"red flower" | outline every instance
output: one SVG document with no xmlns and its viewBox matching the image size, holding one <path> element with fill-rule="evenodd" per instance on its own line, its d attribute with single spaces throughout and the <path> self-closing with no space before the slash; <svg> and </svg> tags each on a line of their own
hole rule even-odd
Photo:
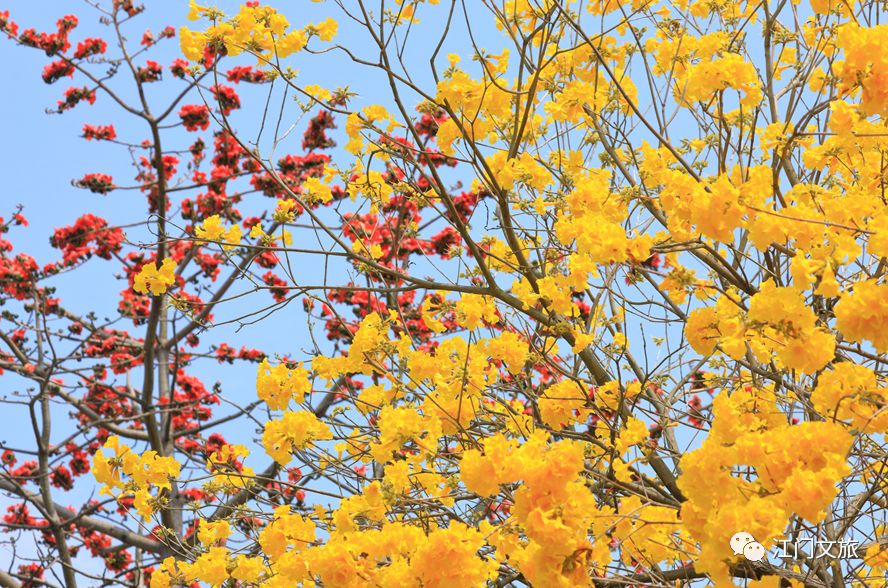
<svg viewBox="0 0 888 588">
<path fill-rule="evenodd" d="M 219 107 L 220 112 L 227 117 L 232 110 L 241 108 L 241 104 L 239 96 L 232 87 L 216 84 L 209 89 L 214 95 Z"/>
<path fill-rule="evenodd" d="M 176 173 L 177 169 L 176 167 L 180 161 L 179 158 L 173 155 L 164 155 L 162 158 L 163 167 L 164 171 L 164 178 L 168 180 Z"/>
<path fill-rule="evenodd" d="M 162 70 L 162 66 L 158 63 L 149 59 L 145 66 L 137 67 L 137 76 L 139 80 L 144 83 L 155 82 L 161 80 Z"/>
<path fill-rule="evenodd" d="M 253 83 L 264 83 L 269 81 L 265 73 L 260 70 L 255 70 L 249 66 L 239 66 L 231 69 L 226 72 L 226 77 L 229 82 L 236 83 L 242 82 Z"/>
<path fill-rule="evenodd" d="M 267 285 L 275 301 L 279 303 L 283 302 L 286 298 L 289 292 L 289 288 L 287 288 L 287 283 L 271 271 L 265 273 L 262 277 L 263 282 Z"/>
<path fill-rule="evenodd" d="M 53 470 L 50 474 L 50 482 L 52 486 L 65 490 L 71 490 L 73 487 L 73 477 L 69 469 L 65 465 L 60 465 Z"/>
<path fill-rule="evenodd" d="M 51 84 L 66 76 L 69 77 L 73 77 L 74 73 L 74 67 L 69 63 L 63 59 L 59 59 L 45 66 L 42 72 L 42 78 L 45 83 Z"/>
<path fill-rule="evenodd" d="M 112 140 L 116 138 L 116 132 L 113 125 L 101 125 L 95 126 L 87 124 L 83 128 L 83 137 L 88 140 L 96 139 L 97 140 Z"/>
<path fill-rule="evenodd" d="M 84 59 L 95 55 L 104 54 L 107 48 L 107 43 L 103 40 L 99 38 L 86 38 L 78 44 L 74 54 L 74 58 L 79 59 Z"/>
<path fill-rule="evenodd" d="M 181 58 L 177 58 L 169 67 L 171 73 L 174 76 L 181 79 L 184 79 L 186 72 L 189 67 L 188 62 Z"/>
<path fill-rule="evenodd" d="M 195 131 L 199 129 L 206 130 L 209 125 L 209 110 L 206 105 L 193 104 L 183 106 L 178 113 L 187 131 Z"/>
<path fill-rule="evenodd" d="M 7 513 L 3 518 L 4 522 L 9 525 L 32 526 L 36 526 L 37 520 L 31 516 L 28 508 L 26 504 L 22 503 L 9 506 L 6 508 Z"/>
<path fill-rule="evenodd" d="M 88 174 L 74 183 L 75 186 L 88 189 L 93 193 L 106 194 L 111 191 L 116 187 L 111 176 L 107 174 L 97 173 Z"/>
<path fill-rule="evenodd" d="M 50 240 L 51 245 L 63 251 L 63 259 L 66 265 L 71 265 L 76 262 L 96 255 L 104 259 L 111 259 L 113 254 L 121 250 L 124 237 L 122 230 L 118 228 L 109 228 L 106 220 L 88 213 L 79 218 L 74 225 L 56 229 Z"/>
<path fill-rule="evenodd" d="M 86 87 L 78 88 L 72 87 L 64 92 L 65 99 L 57 102 L 58 105 L 57 112 L 63 112 L 72 108 L 84 100 L 88 101 L 90 104 L 94 104 L 96 99 L 96 92 Z"/>
<path fill-rule="evenodd" d="M 45 585 L 42 581 L 44 577 L 44 568 L 36 563 L 20 565 L 18 569 L 18 576 L 22 578 L 21 587 L 24 588 L 34 588 Z"/>
<path fill-rule="evenodd" d="M 17 36 L 18 32 L 18 25 L 14 22 L 9 20 L 9 10 L 0 12 L 0 31 L 6 32 L 9 36 Z"/>
<path fill-rule="evenodd" d="M 317 149 L 324 149 L 336 146 L 336 143 L 326 135 L 326 130 L 336 128 L 331 114 L 325 110 L 321 110 L 315 117 L 311 119 L 303 137 L 302 148 L 311 151 Z"/>
<path fill-rule="evenodd" d="M 134 5 L 133 0 L 114 0 L 114 9 L 124 11 L 129 17 L 133 17 L 140 13 L 144 10 L 144 6 L 140 5 L 138 6 Z"/>
<path fill-rule="evenodd" d="M 79 19 L 74 15 L 66 15 L 57 21 L 57 26 L 60 33 L 65 32 L 65 33 L 69 32 L 75 28 L 79 24 Z"/>
<path fill-rule="evenodd" d="M 33 258 L 22 253 L 11 259 L 0 257 L 0 290 L 18 300 L 24 300 L 31 296 L 38 277 L 39 267 Z"/>
<path fill-rule="evenodd" d="M 453 247 L 458 246 L 461 242 L 461 238 L 456 230 L 452 227 L 448 226 L 437 234 L 433 236 L 430 243 L 432 251 L 445 258 L 449 257 Z"/>
</svg>

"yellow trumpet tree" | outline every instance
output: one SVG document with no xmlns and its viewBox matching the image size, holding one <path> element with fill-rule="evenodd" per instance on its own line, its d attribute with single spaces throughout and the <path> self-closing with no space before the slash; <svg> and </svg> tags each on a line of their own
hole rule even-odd
<svg viewBox="0 0 888 588">
<path fill-rule="evenodd" d="M 92 462 L 103 491 L 135 500 L 131 529 L 143 525 L 164 548 L 141 560 L 152 586 L 535 586 L 884 586 L 888 559 L 888 393 L 885 386 L 888 345 L 888 160 L 888 28 L 884 3 L 871 1 L 571 0 L 331 0 L 302 9 L 249 2 L 229 12 L 191 1 L 188 23 L 177 32 L 187 78 L 215 83 L 204 95 L 216 130 L 245 158 L 253 190 L 269 197 L 248 222 L 204 213 L 182 239 L 216 244 L 244 293 L 236 298 L 275 330 L 289 300 L 302 299 L 309 348 L 262 360 L 256 376 L 256 431 L 197 460 L 175 444 L 109 438 Z M 182 313 L 183 263 L 162 252 L 134 276 L 135 291 L 165 302 L 162 313 Z M 224 70 L 233 66 L 270 80 L 264 108 L 245 110 L 220 85 Z M 317 111 L 302 147 L 337 146 L 311 163 L 286 155 L 292 116 Z M 735 545 L 738 532 L 764 546 L 765 556 Z M 263 278 L 260 261 L 269 254 L 280 260 L 277 274 Z M 262 310 L 258 290 L 271 290 L 277 305 Z M 328 83 L 336 63 L 343 70 L 341 88 Z"/>
</svg>

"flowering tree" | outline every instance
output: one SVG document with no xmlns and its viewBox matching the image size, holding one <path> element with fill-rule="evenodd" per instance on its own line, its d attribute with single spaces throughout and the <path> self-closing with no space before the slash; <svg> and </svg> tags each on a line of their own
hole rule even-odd
<svg viewBox="0 0 888 588">
<path fill-rule="evenodd" d="M 888 39 L 879 2 L 762 3 L 532 0 L 327 2 L 315 23 L 249 1 L 232 15 L 190 2 L 190 26 L 145 34 L 138 49 L 128 46 L 124 31 L 143 8 L 117 0 L 101 8 L 112 37 L 72 41 L 78 18 L 64 16 L 55 32 L 22 31 L 2 12 L 0 28 L 12 41 L 47 52 L 44 82 L 76 77 L 57 110 L 103 99 L 141 121 L 150 138 L 128 143 L 110 124 L 83 127 L 86 140 L 116 141 L 131 151 L 137 170 L 132 192 L 101 170 L 76 181 L 87 190 L 144 204 L 150 232 L 140 247 L 121 229 L 90 213 L 52 235 L 63 259 L 42 268 L 11 241 L 0 242 L 0 283 L 7 308 L 0 326 L 0 367 L 32 384 L 9 401 L 28 406 L 34 438 L 4 453 L 0 489 L 13 500 L 3 521 L 11 536 L 36 538 L 0 576 L 3 586 L 107 583 L 131 585 L 512 586 L 639 585 L 884 586 L 886 568 L 888 393 L 885 388 L 888 203 L 884 197 L 888 60 L 879 49 Z M 123 264 L 123 287 L 115 319 L 74 313 L 52 285 L 54 274 L 80 268 L 92 256 Z M 290 301 L 301 301 L 304 335 L 287 356 L 268 357 L 245 341 L 201 345 L 223 324 L 212 316 L 224 309 L 272 330 L 294 316 Z M 293 67 L 325 60 L 360 68 L 385 99 L 369 101 L 351 89 L 301 83 Z M 238 404 L 201 380 L 207 361 L 257 363 L 255 396 Z M 89 470 L 102 489 L 80 506 L 68 509 L 60 495 Z M 157 43 L 177 35 L 183 58 L 163 65 L 146 58 Z M 179 86 L 162 106 L 149 99 L 145 87 L 174 79 Z M 254 109 L 244 106 L 234 86 L 262 84 Z M 219 426 L 241 418 L 240 439 L 220 435 Z M 57 406 L 67 407 L 71 423 L 58 423 Z M 4 230 L 26 223 L 14 212 Z"/>
</svg>

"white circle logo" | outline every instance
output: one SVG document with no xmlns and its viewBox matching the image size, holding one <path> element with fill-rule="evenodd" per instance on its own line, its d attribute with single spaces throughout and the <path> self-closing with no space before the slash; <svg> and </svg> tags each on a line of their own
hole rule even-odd
<svg viewBox="0 0 888 588">
<path fill-rule="evenodd" d="M 744 553 L 744 548 L 748 543 L 755 542 L 755 538 L 749 533 L 740 531 L 734 534 L 730 540 L 730 545 L 733 551 L 734 555 L 740 555 Z"/>
</svg>

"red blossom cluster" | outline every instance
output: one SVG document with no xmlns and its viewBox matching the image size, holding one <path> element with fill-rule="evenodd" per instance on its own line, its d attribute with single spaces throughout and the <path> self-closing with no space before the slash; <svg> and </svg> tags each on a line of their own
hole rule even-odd
<svg viewBox="0 0 888 588">
<path fill-rule="evenodd" d="M 20 483 L 24 483 L 36 480 L 36 475 L 38 468 L 38 462 L 33 460 L 23 462 L 18 468 L 10 469 L 9 473 L 10 477 Z"/>
<path fill-rule="evenodd" d="M 266 285 L 276 303 L 282 303 L 287 299 L 290 289 L 287 282 L 279 277 L 273 271 L 269 271 L 262 275 L 262 282 Z"/>
<path fill-rule="evenodd" d="M 172 75 L 180 79 L 185 79 L 186 73 L 190 66 L 186 60 L 177 57 L 169 67 L 169 69 Z"/>
<path fill-rule="evenodd" d="M 313 151 L 317 149 L 328 149 L 334 147 L 336 144 L 334 140 L 327 136 L 326 131 L 329 129 L 335 129 L 336 127 L 331 113 L 325 110 L 321 110 L 309 121 L 309 125 L 304 134 L 302 144 L 303 149 L 309 151 Z"/>
<path fill-rule="evenodd" d="M 158 63 L 149 59 L 144 66 L 139 66 L 136 71 L 136 74 L 140 82 L 147 83 L 160 81 L 162 74 L 162 66 Z"/>
<path fill-rule="evenodd" d="M 114 140 L 117 136 L 116 131 L 113 125 L 93 125 L 85 124 L 83 128 L 83 138 L 90 140 Z"/>
<path fill-rule="evenodd" d="M 20 253 L 12 258 L 0 255 L 0 292 L 10 296 L 17 300 L 24 300 L 34 294 L 36 281 L 40 274 L 40 269 L 37 263 L 30 255 Z"/>
<path fill-rule="evenodd" d="M 150 312 L 151 304 L 150 297 L 145 295 L 135 293 L 130 287 L 120 292 L 120 299 L 118 302 L 118 312 L 123 316 L 132 319 L 135 326 L 143 325 L 147 320 Z"/>
<path fill-rule="evenodd" d="M 209 111 L 206 105 L 190 104 L 182 107 L 178 113 L 187 131 L 207 130 L 209 124 Z"/>
<path fill-rule="evenodd" d="M 168 411 L 171 418 L 173 430 L 179 432 L 186 432 L 196 427 L 202 422 L 209 420 L 213 414 L 210 405 L 218 405 L 221 401 L 216 393 L 207 390 L 203 384 L 198 378 L 188 375 L 182 369 L 176 375 L 177 388 L 173 393 L 171 399 L 167 398 L 160 399 L 162 410 Z"/>
<path fill-rule="evenodd" d="M 51 84 L 57 81 L 63 77 L 73 77 L 75 69 L 71 63 L 65 60 L 56 60 L 45 66 L 42 72 L 42 78 L 45 83 Z"/>
<path fill-rule="evenodd" d="M 16 37 L 18 34 L 18 25 L 14 22 L 9 19 L 9 11 L 8 10 L 4 11 L 0 11 L 0 31 L 11 37 Z"/>
<path fill-rule="evenodd" d="M 125 250 L 124 232 L 96 214 L 83 214 L 71 224 L 55 229 L 49 243 L 61 252 L 61 260 L 42 267 L 26 253 L 15 253 L 11 242 L 0 238 L 0 302 L 22 301 L 22 308 L 68 322 L 56 331 L 77 350 L 72 380 L 51 389 L 72 406 L 71 416 L 79 434 L 53 450 L 51 464 L 42 472 L 38 460 L 18 462 L 12 450 L 1 454 L 7 477 L 23 485 L 32 485 L 44 478 L 59 495 L 74 488 L 78 477 L 91 471 L 91 456 L 117 428 L 143 432 L 147 428 L 137 391 L 128 378 L 145 368 L 145 340 L 139 335 L 97 324 L 95 316 L 78 317 L 63 307 L 41 280 L 96 257 L 121 263 L 126 284 L 117 300 L 117 316 L 131 319 L 136 326 L 145 326 L 151 313 L 153 297 L 133 292 L 134 277 L 146 263 L 157 263 L 154 255 Z M 193 141 L 182 162 L 181 151 L 156 152 L 150 139 L 142 143 L 137 158 L 136 186 L 147 196 L 150 211 L 175 208 L 181 217 L 196 223 L 218 213 L 229 223 L 241 223 L 240 193 L 227 194 L 230 181 L 241 176 L 255 176 L 262 168 L 232 137 L 221 131 L 213 136 L 211 156 L 204 136 Z M 176 445 L 186 451 L 195 446 L 207 457 L 228 443 L 215 432 L 205 442 L 196 429 L 212 420 L 220 401 L 220 389 L 207 386 L 188 369 L 195 357 L 215 357 L 219 362 L 260 361 L 266 352 L 245 346 L 237 350 L 225 344 L 210 348 L 209 355 L 200 349 L 199 329 L 186 334 L 173 346 L 168 367 L 172 383 L 169 395 L 158 400 L 157 412 L 167 419 Z M 197 317 L 202 325 L 214 320 L 205 300 L 183 289 L 190 284 L 200 293 L 218 276 L 225 256 L 184 239 L 169 242 L 167 255 L 196 269 L 189 277 L 178 276 L 170 297 L 178 316 Z M 28 30 L 20 42 L 59 57 L 44 68 L 43 77 L 48 84 L 92 65 L 107 53 L 110 44 L 99 38 L 85 38 L 68 57 L 61 56 L 71 48 L 67 34 L 77 24 L 74 18 L 59 20 L 59 32 L 48 34 Z M 103 561 L 105 567 L 117 577 L 135 579 L 136 569 L 147 582 L 152 568 L 137 566 L 131 549 L 95 529 L 73 524 L 62 526 L 72 558 L 80 549 Z M 28 526 L 50 551 L 56 547 L 56 537 L 45 520 L 20 507 L 8 511 L 3 523 Z M 83 102 L 94 103 L 98 92 L 104 91 L 104 79 L 93 86 L 70 87 L 56 109 L 62 113 Z M 193 132 L 208 130 L 210 122 L 208 107 L 193 103 L 177 110 L 184 127 Z M 116 188 L 113 177 L 105 173 L 88 173 L 72 184 L 103 195 Z M 231 86 L 219 85 L 210 88 L 221 112 L 228 114 L 241 106 L 241 99 Z M 33 331 L 23 328 L 5 332 L 11 345 L 29 354 L 35 346 Z M 149 59 L 137 69 L 136 84 L 162 82 L 162 65 Z M 82 126 L 83 139 L 112 141 L 118 138 L 114 124 Z M 230 83 L 261 83 L 268 80 L 263 72 L 248 67 L 233 69 L 227 77 Z M 43 567 L 21 568 L 18 580 L 24 585 L 42 585 Z M 269 271 L 278 265 L 278 259 L 272 251 L 256 252 L 256 265 Z M 160 39 L 174 37 L 175 31 L 170 26 L 155 35 L 148 31 L 142 37 L 142 45 L 148 49 Z M 187 178 L 197 186 L 191 195 L 181 197 L 165 190 Z M 139 13 L 143 7 L 117 0 L 114 8 L 130 17 Z M 16 225 L 27 225 L 25 218 L 15 213 L 6 223 L 0 218 L 0 235 Z M 5 11 L 0 14 L 0 30 L 14 36 L 19 32 Z M 178 59 L 168 68 L 174 78 L 186 78 L 187 63 Z M 215 496 L 191 490 L 184 497 L 208 503 L 217 500 Z M 35 377 L 44 367 L 27 362 L 17 373 Z M 0 354 L 4 367 L 17 364 L 19 360 L 4 349 Z M 319 135 L 332 126 L 332 118 L 312 123 Z M 265 278 L 285 295 L 288 290 L 285 280 Z M 306 169 L 324 169 L 318 158 L 305 162 Z M 122 499 L 119 513 L 132 506 L 132 499 Z M 295 163 L 288 168 L 294 180 L 301 174 Z M 255 217 L 243 223 L 247 230 L 262 219 Z M 83 507 L 88 514 L 101 510 L 97 504 Z M 227 465 L 237 471 L 243 466 L 236 459 Z"/>
<path fill-rule="evenodd" d="M 234 363 L 235 359 L 239 359 L 254 362 L 259 362 L 265 357 L 265 353 L 260 350 L 253 348 L 248 348 L 244 346 L 237 350 L 226 343 L 222 343 L 216 347 L 214 353 L 220 363 L 225 362 L 230 363 Z"/>
<path fill-rule="evenodd" d="M 57 112 L 60 113 L 71 109 L 78 105 L 81 101 L 86 101 L 90 104 L 94 104 L 96 99 L 96 92 L 84 86 L 80 88 L 72 87 L 68 89 L 64 92 L 64 100 L 57 101 Z"/>
<path fill-rule="evenodd" d="M 31 563 L 18 566 L 17 574 L 21 580 L 21 588 L 37 588 L 45 585 L 43 581 L 45 569 L 40 565 L 36 563 Z"/>
<path fill-rule="evenodd" d="M 162 39 L 175 37 L 175 29 L 171 26 L 166 26 L 159 34 L 156 39 L 154 35 L 150 29 L 146 29 L 141 39 L 140 44 L 145 47 L 148 47 Z"/>
<path fill-rule="evenodd" d="M 118 374 L 126 373 L 126 371 L 142 364 L 140 340 L 132 339 L 127 333 L 105 328 L 92 332 L 84 345 L 83 352 L 86 357 L 99 358 L 107 358 L 113 373 Z"/>
<path fill-rule="evenodd" d="M 90 173 L 74 183 L 75 186 L 87 189 L 94 193 L 102 194 L 106 194 L 113 190 L 116 186 L 113 181 L 112 176 L 102 173 Z"/>
<path fill-rule="evenodd" d="M 241 103 L 240 98 L 236 92 L 232 87 L 219 84 L 215 84 L 209 88 L 218 105 L 220 111 L 224 116 L 228 116 L 233 110 L 241 108 Z"/>
<path fill-rule="evenodd" d="M 88 385 L 87 391 L 82 400 L 85 405 L 92 411 L 104 418 L 119 420 L 124 420 L 134 416 L 133 399 L 126 388 L 122 386 L 110 386 L 98 381 L 107 377 L 107 373 L 101 373 L 96 376 L 94 381 Z M 90 418 L 86 415 L 80 412 L 77 418 L 86 424 Z"/>
<path fill-rule="evenodd" d="M 74 59 L 85 59 L 97 55 L 104 54 L 107 49 L 107 44 L 103 39 L 97 38 L 88 38 L 78 43 L 78 44 L 74 54 Z"/>
<path fill-rule="evenodd" d="M 109 228 L 106 220 L 88 213 L 80 217 L 73 225 L 56 229 L 50 240 L 52 246 L 62 250 L 64 265 L 71 265 L 89 258 L 94 255 L 104 259 L 111 259 L 112 255 L 120 251 L 124 236 L 123 231 L 118 228 Z"/>
<path fill-rule="evenodd" d="M 115 10 L 121 11 L 131 18 L 144 11 L 144 5 L 137 5 L 131 0 L 114 0 L 113 6 Z"/>
<path fill-rule="evenodd" d="M 22 32 L 18 40 L 24 45 L 40 49 L 44 51 L 47 56 L 53 56 L 57 54 L 66 52 L 71 46 L 67 36 L 78 24 L 78 18 L 73 15 L 66 15 L 57 21 L 57 32 L 53 33 L 37 33 L 35 29 L 28 29 Z M 7 12 L 4 20 L 8 20 L 8 12 Z M 6 29 L 11 32 L 11 26 Z"/>
<path fill-rule="evenodd" d="M 233 83 L 247 82 L 245 83 L 265 83 L 269 81 L 269 79 L 263 71 L 247 66 L 239 66 L 231 69 L 226 72 L 226 80 Z"/>
</svg>

